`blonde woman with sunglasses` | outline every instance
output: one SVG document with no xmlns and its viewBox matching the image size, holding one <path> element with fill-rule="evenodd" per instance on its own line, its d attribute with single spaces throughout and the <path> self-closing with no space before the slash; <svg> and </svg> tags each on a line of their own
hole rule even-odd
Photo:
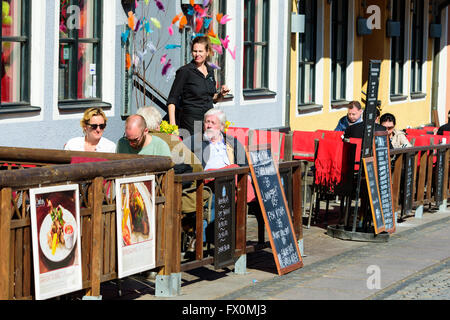
<svg viewBox="0 0 450 320">
<path fill-rule="evenodd" d="M 102 109 L 100 108 L 89 108 L 84 113 L 83 117 L 80 122 L 80 125 L 83 130 L 84 136 L 82 137 L 76 137 L 69 140 L 64 146 L 64 150 L 77 151 L 102 152 L 115 153 L 116 147 L 115 143 L 102 136 L 107 123 L 107 118 Z"/>
</svg>

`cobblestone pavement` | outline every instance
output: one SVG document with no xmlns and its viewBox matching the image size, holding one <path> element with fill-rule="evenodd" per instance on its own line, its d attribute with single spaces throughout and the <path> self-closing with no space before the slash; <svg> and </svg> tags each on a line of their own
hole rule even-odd
<svg viewBox="0 0 450 320">
<path fill-rule="evenodd" d="M 211 265 L 181 273 L 181 294 L 175 297 L 163 298 L 155 296 L 155 281 L 137 274 L 122 281 L 122 295 L 118 296 L 117 281 L 105 283 L 102 288 L 103 299 L 108 300 L 122 299 L 151 300 L 316 300 L 409 299 L 448 299 L 449 283 L 444 281 L 449 275 L 449 262 L 445 259 L 450 259 L 450 211 L 425 214 L 422 219 L 410 217 L 404 222 L 397 225 L 397 230 L 386 243 L 373 243 L 340 240 L 327 236 L 325 226 L 315 225 L 308 229 L 304 227 L 304 267 L 279 277 L 270 247 L 262 250 L 247 254 L 247 274 L 235 274 L 232 267 L 216 270 Z M 381 272 L 381 288 L 369 289 L 367 285 L 369 266 L 378 266 Z M 256 219 L 252 216 L 248 217 L 248 233 L 257 236 Z"/>
<path fill-rule="evenodd" d="M 397 283 L 369 298 L 372 300 L 450 300 L 450 259 L 446 259 L 445 261 L 440 262 Z"/>
</svg>

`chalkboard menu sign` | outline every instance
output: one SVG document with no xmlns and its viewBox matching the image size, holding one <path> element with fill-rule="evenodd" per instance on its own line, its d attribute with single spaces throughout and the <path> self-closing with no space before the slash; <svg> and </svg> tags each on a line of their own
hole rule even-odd
<svg viewBox="0 0 450 320">
<path fill-rule="evenodd" d="M 393 233 L 395 230 L 395 219 L 393 205 L 392 187 L 390 158 L 389 147 L 389 142 L 387 132 L 377 133 L 376 132 L 374 141 L 375 147 L 375 155 L 377 167 L 378 181 L 380 199 L 385 225 L 386 232 Z"/>
<path fill-rule="evenodd" d="M 214 254 L 214 265 L 215 269 L 219 269 L 234 263 L 233 254 L 234 256 L 235 242 L 235 187 L 234 189 L 235 181 L 234 177 L 224 177 L 222 178 L 216 178 L 214 183 L 215 193 L 215 217 L 214 221 L 215 229 Z"/>
<path fill-rule="evenodd" d="M 365 125 L 364 130 L 362 145 L 362 157 L 368 157 L 372 156 L 373 140 L 374 130 L 375 128 L 376 110 L 378 98 L 378 91 L 381 61 L 375 60 L 371 60 L 369 63 L 369 76 L 368 80 L 367 89 L 366 105 L 363 116 Z"/>
<path fill-rule="evenodd" d="M 377 172 L 376 165 L 374 162 L 372 157 L 368 158 L 363 158 L 364 167 L 366 180 L 370 202 L 373 220 L 374 230 L 375 228 L 375 234 L 382 233 L 380 232 L 385 231 L 385 224 L 381 204 L 378 185 Z"/>
<path fill-rule="evenodd" d="M 278 274 L 281 275 L 302 267 L 303 264 L 296 237 L 294 232 L 289 210 L 278 170 L 275 165 L 270 148 L 259 146 L 247 148 L 246 152 L 256 192 L 269 236 L 272 249 L 277 268 Z"/>
<path fill-rule="evenodd" d="M 402 214 L 404 215 L 408 214 L 412 211 L 414 186 L 414 177 L 415 159 L 415 155 L 416 154 L 412 153 L 405 154 L 403 186 L 403 197 Z"/>
<path fill-rule="evenodd" d="M 444 165 L 445 153 L 445 149 L 438 149 L 437 152 L 437 156 L 435 168 L 435 189 L 434 196 L 437 207 L 441 205 L 443 201 L 444 176 Z"/>
</svg>

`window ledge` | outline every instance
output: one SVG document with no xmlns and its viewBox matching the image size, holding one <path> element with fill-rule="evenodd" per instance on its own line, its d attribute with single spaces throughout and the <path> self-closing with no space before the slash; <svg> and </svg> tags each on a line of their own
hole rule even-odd
<svg viewBox="0 0 450 320">
<path fill-rule="evenodd" d="M 5 105 L 0 106 L 0 114 L 6 114 L 23 113 L 40 112 L 42 108 L 38 107 L 29 105 L 21 104 L 9 104 Z"/>
<path fill-rule="evenodd" d="M 67 111 L 76 110 L 84 110 L 92 107 L 96 107 L 100 108 L 105 109 L 111 108 L 112 106 L 110 103 L 104 102 L 100 100 L 72 100 L 68 101 L 60 101 L 58 104 L 58 108 L 61 110 L 69 110 Z"/>
<path fill-rule="evenodd" d="M 395 102 L 398 101 L 402 101 L 407 100 L 408 96 L 396 94 L 394 95 L 390 95 L 390 100 Z"/>
<path fill-rule="evenodd" d="M 243 96 L 247 98 L 269 97 L 273 97 L 276 96 L 276 92 L 271 91 L 267 89 L 247 89 L 243 90 Z"/>
<path fill-rule="evenodd" d="M 411 93 L 410 95 L 412 100 L 413 99 L 421 99 L 426 97 L 426 93 L 418 92 L 416 93 Z"/>
<path fill-rule="evenodd" d="M 334 108 L 339 108 L 346 107 L 352 102 L 345 100 L 333 100 L 335 101 L 331 101 L 331 107 Z"/>
<path fill-rule="evenodd" d="M 323 109 L 323 105 L 315 104 L 302 104 L 298 105 L 298 114 L 302 114 L 311 113 L 313 112 L 320 111 Z"/>
</svg>

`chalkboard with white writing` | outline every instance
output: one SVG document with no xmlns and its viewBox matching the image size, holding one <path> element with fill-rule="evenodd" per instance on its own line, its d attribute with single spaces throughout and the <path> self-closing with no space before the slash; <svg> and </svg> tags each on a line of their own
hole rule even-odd
<svg viewBox="0 0 450 320">
<path fill-rule="evenodd" d="M 392 186 L 389 143 L 387 132 L 376 132 L 374 139 L 374 146 L 377 169 L 380 200 L 384 218 L 386 232 L 393 233 L 395 230 L 395 218 L 393 206 Z"/>
<path fill-rule="evenodd" d="M 278 169 L 275 165 L 270 148 L 259 146 L 247 148 L 247 155 L 252 177 L 255 185 L 256 192 L 264 219 L 266 228 L 268 232 L 273 253 L 277 267 L 278 274 L 281 275 L 302 267 L 303 264 L 297 241 L 293 227 L 287 202 L 280 178 Z"/>
<path fill-rule="evenodd" d="M 403 188 L 403 199 L 402 212 L 402 216 L 411 213 L 413 204 L 414 184 L 414 177 L 415 159 L 415 155 L 416 154 L 412 153 L 405 154 L 404 165 Z"/>
<path fill-rule="evenodd" d="M 214 182 L 215 196 L 215 216 L 214 223 L 215 227 L 214 256 L 214 265 L 215 269 L 219 269 L 234 263 L 235 235 L 235 186 L 234 188 L 235 181 L 234 177 L 224 177 L 222 178 L 216 178 Z"/>
<path fill-rule="evenodd" d="M 374 230 L 375 228 L 375 235 L 385 231 L 385 224 L 380 199 L 378 184 L 378 176 L 376 167 L 373 156 L 368 158 L 363 158 L 364 167 L 366 180 L 370 202 L 373 220 Z"/>
<path fill-rule="evenodd" d="M 442 204 L 443 200 L 444 177 L 444 165 L 445 153 L 445 149 L 438 149 L 437 152 L 435 170 L 435 186 L 434 197 L 436 204 L 436 206 L 440 206 Z"/>
</svg>

